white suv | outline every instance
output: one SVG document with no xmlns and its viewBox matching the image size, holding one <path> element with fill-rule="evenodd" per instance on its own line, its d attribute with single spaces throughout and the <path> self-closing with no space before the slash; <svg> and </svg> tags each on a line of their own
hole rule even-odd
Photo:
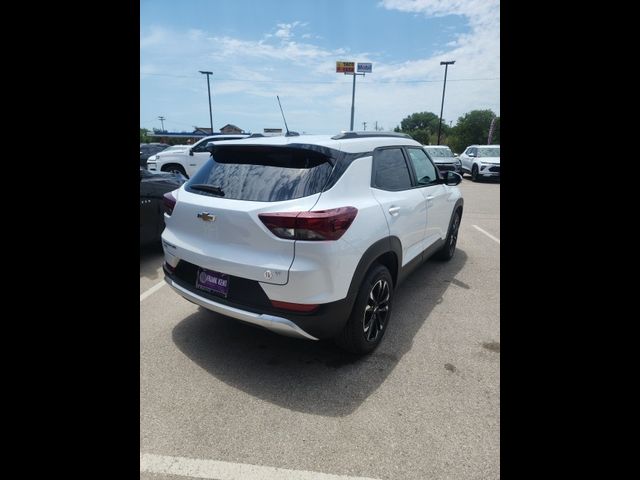
<svg viewBox="0 0 640 480">
<path fill-rule="evenodd" d="M 158 172 L 162 171 L 166 172 L 179 173 L 188 178 L 190 178 L 209 158 L 210 154 L 206 146 L 211 142 L 230 140 L 243 139 L 249 137 L 249 134 L 221 134 L 207 137 L 200 140 L 192 146 L 182 149 L 168 149 L 148 158 L 147 163 L 147 169 L 153 172 Z"/>
<path fill-rule="evenodd" d="M 461 174 L 470 173 L 474 182 L 480 180 L 481 177 L 489 177 L 500 178 L 500 145 L 470 145 L 460 156 L 461 165 L 462 169 Z"/>
<path fill-rule="evenodd" d="M 349 132 L 333 136 L 268 137 L 216 143 L 206 164 L 181 188 L 165 195 L 165 228 L 163 235 L 165 281 L 181 296 L 209 310 L 283 334 L 313 340 L 333 338 L 345 349 L 357 353 L 371 352 L 382 339 L 391 314 L 394 290 L 412 269 L 433 254 L 446 261 L 453 257 L 464 203 L 457 186 L 462 177 L 454 172 L 440 174 L 419 143 L 402 133 Z"/>
</svg>

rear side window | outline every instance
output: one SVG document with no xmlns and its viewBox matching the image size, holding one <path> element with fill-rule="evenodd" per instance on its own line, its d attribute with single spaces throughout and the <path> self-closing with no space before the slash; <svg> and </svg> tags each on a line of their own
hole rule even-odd
<svg viewBox="0 0 640 480">
<path fill-rule="evenodd" d="M 373 186 L 380 189 L 394 191 L 404 190 L 412 188 L 411 177 L 403 154 L 401 148 L 389 148 L 380 150 L 374 152 L 373 165 L 374 172 L 373 177 Z"/>
<path fill-rule="evenodd" d="M 289 200 L 320 193 L 326 183 L 332 168 L 329 158 L 319 152 L 298 148 L 266 146 L 246 146 L 238 147 L 226 146 L 217 148 L 214 154 L 190 180 L 185 187 L 190 192 L 199 194 L 217 196 L 229 199 L 269 202 Z"/>
</svg>

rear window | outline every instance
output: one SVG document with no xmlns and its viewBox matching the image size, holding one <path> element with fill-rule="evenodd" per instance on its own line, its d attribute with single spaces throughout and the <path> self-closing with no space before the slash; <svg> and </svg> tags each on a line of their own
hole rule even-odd
<svg viewBox="0 0 640 480">
<path fill-rule="evenodd" d="M 213 155 L 189 181 L 184 188 L 193 193 L 222 197 L 228 199 L 269 202 L 282 201 L 304 197 L 321 192 L 332 170 L 332 166 L 328 157 L 318 152 L 300 148 L 264 146 L 221 147 L 220 145 Z M 208 189 L 199 186 L 207 185 L 216 189 Z"/>
</svg>

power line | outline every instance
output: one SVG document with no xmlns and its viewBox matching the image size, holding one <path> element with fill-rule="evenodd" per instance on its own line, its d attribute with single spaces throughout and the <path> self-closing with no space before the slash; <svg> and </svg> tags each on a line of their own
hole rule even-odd
<svg viewBox="0 0 640 480">
<path fill-rule="evenodd" d="M 218 78 L 219 81 L 246 83 L 280 83 L 303 84 L 336 84 L 341 82 L 333 81 L 307 81 L 285 80 L 256 80 L 229 78 Z M 389 84 L 398 83 L 439 83 L 443 80 L 370 80 L 371 83 Z M 447 82 L 483 81 L 487 81 L 500 80 L 500 77 L 493 77 L 491 78 L 474 78 L 452 79 L 448 79 Z M 140 75 L 153 76 L 161 76 L 179 78 L 198 78 L 190 75 L 180 75 L 151 73 L 144 73 Z"/>
</svg>

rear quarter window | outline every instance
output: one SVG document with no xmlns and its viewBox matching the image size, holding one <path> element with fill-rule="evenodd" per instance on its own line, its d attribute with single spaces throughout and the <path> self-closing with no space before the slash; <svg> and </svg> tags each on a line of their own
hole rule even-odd
<svg viewBox="0 0 640 480">
<path fill-rule="evenodd" d="M 269 202 L 281 201 L 300 198 L 321 192 L 332 170 L 332 165 L 327 157 L 321 153 L 300 148 L 265 146 L 244 146 L 240 147 L 220 146 L 198 172 L 190 179 L 185 188 L 192 193 L 207 195 L 220 196 L 226 199 Z M 225 195 L 218 195 L 199 190 L 197 186 L 203 184 L 218 188 Z"/>
</svg>

